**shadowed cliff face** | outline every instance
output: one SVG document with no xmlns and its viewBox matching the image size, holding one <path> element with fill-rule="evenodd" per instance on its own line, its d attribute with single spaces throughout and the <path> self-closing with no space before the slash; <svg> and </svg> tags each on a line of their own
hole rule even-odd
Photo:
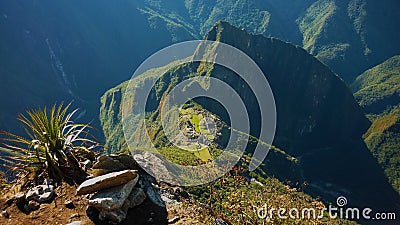
<svg viewBox="0 0 400 225">
<path fill-rule="evenodd" d="M 226 23 L 222 22 L 212 28 L 206 36 L 206 39 L 227 43 L 241 50 L 251 57 L 260 67 L 269 81 L 276 100 L 278 115 L 277 136 L 275 143 L 284 147 L 288 151 L 295 155 L 301 155 L 302 149 L 309 148 L 316 148 L 333 145 L 343 140 L 350 140 L 361 136 L 370 125 L 345 84 L 324 65 L 301 48 L 273 38 L 266 38 L 260 35 L 251 35 Z M 251 112 L 257 113 L 255 98 L 251 98 L 251 91 L 241 89 L 240 94 L 246 98 Z M 238 89 L 241 84 L 230 78 L 235 76 L 217 71 L 222 68 L 217 68 L 216 77 L 225 74 L 222 78 Z M 280 136 L 291 141 L 280 143 Z"/>
<path fill-rule="evenodd" d="M 301 173 L 306 181 L 310 184 L 308 191 L 313 194 L 322 196 L 325 200 L 332 201 L 340 195 L 346 196 L 352 204 L 365 205 L 372 205 L 380 208 L 393 207 L 400 199 L 390 186 L 376 161 L 363 143 L 361 137 L 371 123 L 366 119 L 351 93 L 340 78 L 333 73 L 324 65 L 303 49 L 273 38 L 266 38 L 260 35 L 251 35 L 224 22 L 219 22 L 204 36 L 208 40 L 213 40 L 229 44 L 247 53 L 259 66 L 266 76 L 274 93 L 277 109 L 277 130 L 274 145 L 282 149 L 299 160 Z M 158 108 L 154 106 L 159 104 L 164 95 L 178 82 L 194 72 L 199 76 L 204 75 L 219 78 L 234 88 L 244 101 L 251 119 L 251 135 L 258 137 L 260 130 L 260 114 L 255 97 L 251 90 L 237 75 L 223 67 L 215 65 L 208 65 L 192 63 L 179 66 L 165 74 L 151 95 L 156 97 L 147 100 L 153 114 L 157 114 Z M 102 98 L 102 113 L 101 118 L 107 138 L 108 143 L 112 149 L 119 149 L 123 140 L 123 132 L 114 132 L 121 129 L 121 123 L 111 118 L 120 118 L 120 96 L 128 83 L 124 83 L 106 93 Z M 205 99 L 198 99 L 197 102 L 205 108 L 229 123 L 229 120 L 223 110 Z M 136 79 L 138 90 L 146 83 L 146 79 L 153 79 L 150 71 Z M 107 135 L 110 131 L 114 131 L 113 135 Z"/>
</svg>

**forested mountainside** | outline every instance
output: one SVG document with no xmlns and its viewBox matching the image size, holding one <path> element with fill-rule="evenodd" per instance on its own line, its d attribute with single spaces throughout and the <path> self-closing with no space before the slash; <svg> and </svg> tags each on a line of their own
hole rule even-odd
<svg viewBox="0 0 400 225">
<path fill-rule="evenodd" d="M 150 22 L 162 27 L 165 22 L 171 28 L 173 23 L 192 28 L 196 34 L 204 35 L 217 20 L 224 20 L 238 27 L 244 28 L 251 33 L 279 38 L 303 47 L 309 52 L 325 63 L 345 80 L 350 82 L 359 74 L 374 65 L 400 52 L 400 45 L 397 41 L 400 35 L 396 25 L 400 18 L 400 14 L 398 10 L 400 3 L 394 0 L 381 2 L 370 0 L 347 0 L 343 1 L 329 0 L 278 0 L 264 1 L 242 0 L 235 1 L 188 0 L 172 4 L 166 1 L 146 1 L 146 5 L 142 8 L 146 13 Z"/>
<path fill-rule="evenodd" d="M 398 191 L 400 191 L 399 181 L 400 175 L 398 171 L 400 159 L 399 157 L 400 141 L 400 125 L 399 121 L 400 99 L 400 56 L 397 55 L 370 69 L 359 75 L 351 86 L 356 99 L 368 117 L 373 123 L 363 137 L 368 147 L 377 159 L 394 188 Z"/>
<path fill-rule="evenodd" d="M 275 207 L 283 202 L 289 206 L 321 205 L 319 198 L 326 204 L 335 204 L 338 196 L 346 196 L 350 206 L 371 207 L 376 211 L 399 211 L 400 176 L 399 172 L 400 148 L 400 32 L 397 25 L 400 20 L 400 2 L 396 0 L 269 0 L 187 0 L 179 1 L 157 0 L 98 0 L 94 1 L 14 0 L 0 2 L 0 88 L 3 92 L 0 98 L 0 129 L 23 135 L 16 118 L 18 113 L 63 102 L 80 109 L 71 122 L 91 121 L 94 135 L 107 146 L 101 153 L 128 152 L 121 122 L 122 97 L 132 74 L 145 59 L 162 48 L 182 41 L 203 39 L 226 43 L 238 48 L 250 56 L 266 75 L 276 100 L 277 118 L 276 134 L 272 146 L 260 141 L 263 149 L 271 148 L 266 158 L 256 171 L 237 172 L 247 167 L 260 137 L 261 118 L 254 93 L 236 74 L 219 65 L 196 63 L 181 64 L 166 72 L 152 90 L 152 98 L 146 100 L 150 106 L 146 111 L 149 139 L 158 148 L 159 152 L 175 163 L 194 164 L 207 162 L 222 153 L 231 131 L 242 138 L 238 142 L 249 139 L 245 153 L 237 166 L 226 177 L 206 186 L 198 186 L 187 189 L 200 204 L 212 204 L 212 190 L 207 197 L 207 192 L 213 184 L 226 198 L 223 202 L 219 200 L 219 211 L 226 221 L 237 220 L 241 215 L 231 207 L 244 201 L 249 206 L 260 202 L 258 197 Z M 180 111 L 183 116 L 178 121 L 180 127 L 193 137 L 204 131 L 203 117 L 211 117 L 217 121 L 217 136 L 205 150 L 192 152 L 177 148 L 167 139 L 160 122 L 160 105 L 169 91 L 179 82 L 188 77 L 217 77 L 231 86 L 246 102 L 251 124 L 250 134 L 232 129 L 229 118 L 223 108 L 214 102 L 199 98 L 187 103 Z M 143 83 L 159 75 L 160 69 L 154 68 L 132 79 L 138 92 L 144 89 Z M 141 141 L 144 134 L 138 127 L 129 138 Z M 2 211 L 3 218 L 11 223 L 15 222 L 16 207 L 10 221 Z M 243 183 L 235 178 L 234 172 L 243 176 Z M 9 204 L 9 199 L 2 199 L 0 205 Z M 220 57 L 213 50 L 207 56 Z M 1 178 L 2 185 L 6 185 L 6 178 Z M 231 194 L 241 191 L 241 197 Z M 11 153 L 1 146 L 0 151 Z M 293 224 L 304 222 L 296 219 Z M 336 220 L 331 223 L 349 222 Z M 51 211 L 39 211 L 44 215 Z"/>
<path fill-rule="evenodd" d="M 252 35 L 225 22 L 219 22 L 205 35 L 205 39 L 228 43 L 242 50 L 256 61 L 267 77 L 275 96 L 278 118 L 276 135 L 273 145 L 283 150 L 286 154 L 295 158 L 301 169 L 302 178 L 310 183 L 309 192 L 321 196 L 329 200 L 340 194 L 348 196 L 354 204 L 373 204 L 380 207 L 384 207 L 395 204 L 398 200 L 398 196 L 388 183 L 376 160 L 365 146 L 362 140 L 362 135 L 369 127 L 370 123 L 355 100 L 352 94 L 343 81 L 318 60 L 301 48 L 279 40 L 258 35 Z M 199 76 L 206 74 L 221 79 L 232 86 L 245 101 L 250 114 L 253 137 L 259 135 L 259 113 L 255 107 L 251 107 L 256 101 L 248 88 L 243 88 L 241 80 L 236 77 L 234 73 L 215 65 L 205 68 L 194 63 L 182 65 L 166 73 L 153 91 L 157 97 L 148 100 L 150 105 L 158 105 L 171 88 L 178 82 L 197 72 Z M 109 149 L 114 152 L 124 148 L 124 139 L 121 122 L 121 99 L 127 84 L 126 82 L 110 90 L 102 97 L 101 118 Z M 152 70 L 134 79 L 136 86 L 135 92 L 139 93 L 147 79 L 151 79 L 158 70 Z M 223 112 L 213 104 L 206 101 L 199 101 L 200 105 L 226 122 Z M 168 142 L 163 142 L 163 133 L 156 130 L 151 132 L 153 142 L 160 147 L 169 147 Z M 158 108 L 153 107 L 153 111 L 149 111 L 151 120 L 158 124 Z"/>
<path fill-rule="evenodd" d="M 353 91 L 356 99 L 365 112 L 372 120 L 378 116 L 387 113 L 400 104 L 400 56 L 397 55 L 370 69 L 359 75 L 350 87 Z"/>
<path fill-rule="evenodd" d="M 399 172 L 400 160 L 400 154 L 399 150 L 400 146 L 400 108 L 398 107 L 386 115 L 376 119 L 372 124 L 368 131 L 363 136 L 366 144 L 378 161 L 384 171 L 390 182 L 397 191 L 400 192 L 400 176 Z"/>
</svg>

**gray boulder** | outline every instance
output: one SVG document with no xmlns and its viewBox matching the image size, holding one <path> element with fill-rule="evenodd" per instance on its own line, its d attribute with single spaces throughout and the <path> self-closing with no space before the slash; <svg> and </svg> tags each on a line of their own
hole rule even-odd
<svg viewBox="0 0 400 225">
<path fill-rule="evenodd" d="M 93 170 L 92 172 L 95 177 L 98 176 L 99 176 L 112 172 L 114 172 L 129 169 L 117 160 L 107 155 L 103 155 L 98 158 L 96 163 L 92 166 Z"/>
<path fill-rule="evenodd" d="M 122 153 L 120 154 L 115 154 L 100 156 L 97 160 L 93 167 L 92 173 L 94 177 L 106 174 L 112 172 L 114 172 L 128 169 L 135 170 L 139 170 L 141 169 L 137 162 L 136 162 L 132 156 L 133 155 L 127 154 Z"/>
<path fill-rule="evenodd" d="M 113 170 L 126 169 L 126 167 L 117 160 L 112 158 L 112 157 L 107 155 L 103 155 L 98 158 L 96 163 L 93 165 L 93 169 L 103 169 L 112 171 Z"/>
<path fill-rule="evenodd" d="M 123 206 L 124 209 L 127 209 L 135 207 L 142 204 L 146 198 L 146 195 L 142 188 L 134 188 L 126 200 Z"/>
<path fill-rule="evenodd" d="M 128 183 L 130 181 L 135 179 L 135 177 L 137 181 L 138 177 L 137 171 L 131 170 L 125 170 L 123 171 L 115 172 L 96 177 L 85 181 L 77 188 L 77 195 L 81 195 L 93 193 L 98 191 Z"/>
<path fill-rule="evenodd" d="M 102 221 L 106 218 L 119 223 L 123 221 L 126 217 L 129 209 L 139 205 L 143 203 L 146 198 L 146 196 L 143 190 L 139 188 L 134 188 L 128 197 L 125 201 L 123 205 L 120 209 L 114 210 L 109 211 L 107 210 L 100 211 L 99 217 Z"/>
<path fill-rule="evenodd" d="M 130 169 L 137 170 L 141 169 L 137 162 L 135 160 L 132 155 L 128 154 L 120 153 L 122 154 L 113 154 L 109 156 L 116 160 L 120 162 L 126 169 Z"/>
<path fill-rule="evenodd" d="M 100 220 L 104 220 L 108 219 L 115 222 L 120 223 L 124 220 L 126 219 L 126 214 L 123 210 L 119 209 L 120 210 L 104 211 L 100 211 L 99 218 Z"/>
<path fill-rule="evenodd" d="M 160 189 L 157 184 L 156 180 L 151 176 L 145 173 L 141 173 L 141 179 L 139 183 L 140 188 L 142 188 L 145 192 L 146 194 L 152 202 L 160 207 L 165 207 L 165 203 L 162 198 L 161 196 Z"/>
<path fill-rule="evenodd" d="M 123 185 L 118 186 L 103 190 L 100 191 L 94 195 L 90 198 L 89 203 L 90 206 L 94 206 L 96 208 L 100 211 L 107 211 L 119 209 L 122 207 L 126 199 L 127 199 L 131 192 L 133 188 L 136 184 L 138 180 L 139 176 L 137 175 L 134 179 Z"/>
<path fill-rule="evenodd" d="M 172 173 L 167 172 L 173 170 L 169 168 L 168 169 L 164 161 L 160 157 L 155 154 L 148 152 L 144 152 L 139 154 L 135 154 L 133 157 L 136 162 L 140 163 L 140 166 L 150 175 L 154 176 L 158 178 L 162 177 L 163 181 L 167 183 L 172 183 L 170 184 L 176 183 L 176 179 L 174 178 Z"/>
</svg>

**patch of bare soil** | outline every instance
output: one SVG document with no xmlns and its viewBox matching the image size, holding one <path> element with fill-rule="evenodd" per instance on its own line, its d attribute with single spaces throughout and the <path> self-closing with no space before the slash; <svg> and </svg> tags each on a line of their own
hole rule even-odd
<svg viewBox="0 0 400 225">
<path fill-rule="evenodd" d="M 81 221 L 81 224 L 89 225 L 96 224 L 96 225 L 115 224 L 109 221 L 100 221 L 98 218 L 98 214 L 97 210 L 91 207 L 88 207 L 88 196 L 76 196 L 76 186 L 73 186 L 66 183 L 61 183 L 63 184 L 55 189 L 55 193 L 56 195 L 52 201 L 48 203 L 41 203 L 39 209 L 28 213 L 23 212 L 16 203 L 16 202 L 9 199 L 0 199 L 0 207 L 2 212 L 0 218 L 0 224 L 21 225 L 27 225 L 60 224 L 64 225 L 76 221 Z M 147 198 L 140 206 L 130 209 L 126 220 L 121 223 L 123 225 L 130 225 L 134 224 L 141 225 L 159 225 L 168 224 L 168 213 L 166 208 L 159 207 Z"/>
</svg>

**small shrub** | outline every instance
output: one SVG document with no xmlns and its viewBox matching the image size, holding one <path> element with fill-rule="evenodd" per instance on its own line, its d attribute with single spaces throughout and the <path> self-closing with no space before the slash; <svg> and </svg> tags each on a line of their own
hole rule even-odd
<svg viewBox="0 0 400 225">
<path fill-rule="evenodd" d="M 27 137 L 22 137 L 5 131 L 1 131 L 5 147 L 2 151 L 4 151 L 9 155 L 2 157 L 12 162 L 11 166 L 4 165 L 13 170 L 21 170 L 27 173 L 33 173 L 40 176 L 45 171 L 50 178 L 58 180 L 66 178 L 76 181 L 84 175 L 85 173 L 79 162 L 88 159 L 94 160 L 95 154 L 90 150 L 98 144 L 88 137 L 87 129 L 90 128 L 88 124 L 80 124 L 74 123 L 71 119 L 77 110 L 67 113 L 70 104 L 64 107 L 61 103 L 59 106 L 55 105 L 48 111 L 46 108 L 35 110 L 28 110 L 26 115 L 20 114 L 18 119 L 22 124 Z"/>
</svg>

